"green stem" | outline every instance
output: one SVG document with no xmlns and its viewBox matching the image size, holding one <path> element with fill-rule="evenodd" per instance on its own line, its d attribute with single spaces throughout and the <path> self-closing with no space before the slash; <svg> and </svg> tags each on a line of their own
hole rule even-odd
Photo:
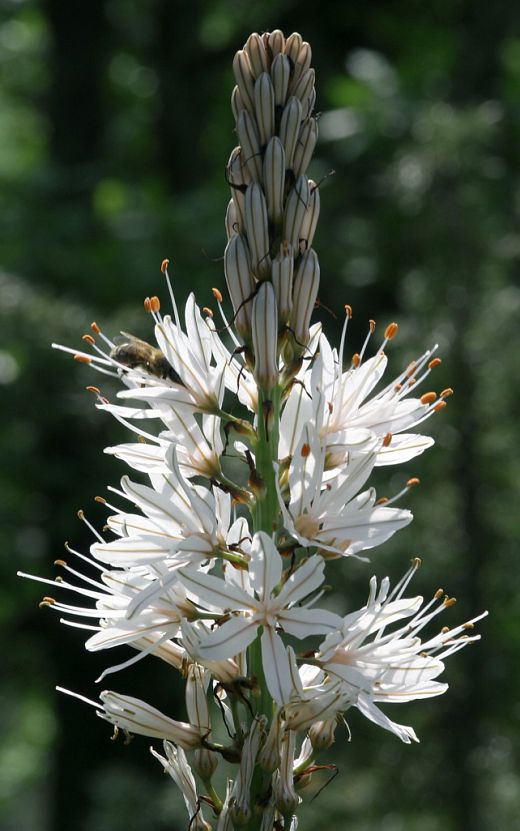
<svg viewBox="0 0 520 831">
<path fill-rule="evenodd" d="M 258 496 L 253 511 L 253 523 L 255 532 L 261 530 L 271 535 L 278 525 L 279 509 L 278 498 L 276 486 L 276 472 L 273 464 L 278 458 L 280 406 L 280 389 L 278 385 L 268 392 L 259 390 L 258 425 L 257 429 L 258 437 L 255 448 L 256 460 L 256 470 L 264 485 L 264 492 Z"/>
</svg>

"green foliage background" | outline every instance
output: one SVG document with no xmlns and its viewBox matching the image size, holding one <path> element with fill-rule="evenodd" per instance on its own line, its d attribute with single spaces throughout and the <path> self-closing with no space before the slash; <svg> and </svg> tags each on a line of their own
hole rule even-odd
<svg viewBox="0 0 520 831">
<path fill-rule="evenodd" d="M 331 1 L 153 0 L 0 0 L 0 387 L 2 392 L 0 617 L 1 629 L 0 827 L 5 831 L 161 831 L 187 828 L 184 807 L 139 738 L 128 747 L 109 741 L 109 729 L 79 704 L 54 693 L 55 683 L 95 696 L 94 678 L 113 656 L 85 655 L 80 634 L 37 608 L 41 587 L 15 578 L 17 568 L 51 577 L 65 538 L 85 549 L 90 543 L 75 515 L 80 506 L 100 525 L 105 517 L 92 498 L 121 475 L 120 463 L 103 455 L 102 448 L 121 439 L 123 430 L 96 411 L 84 387 L 93 380 L 87 369 L 50 350 L 51 340 L 75 345 L 93 318 L 113 335 L 123 328 L 148 338 L 151 326 L 141 310 L 142 297 L 162 291 L 160 261 L 171 257 L 179 298 L 194 288 L 200 304 L 211 304 L 210 286 L 223 286 L 224 212 L 228 197 L 223 168 L 235 140 L 229 106 L 232 55 L 252 30 L 298 29 L 314 48 L 321 136 L 311 173 L 322 182 L 322 214 L 316 241 L 322 269 L 321 302 L 341 318 L 343 302 L 355 307 L 350 346 L 356 352 L 371 316 L 382 325 L 398 319 L 401 331 L 391 349 L 394 369 L 437 340 L 444 361 L 435 378 L 436 389 L 452 385 L 457 392 L 446 411 L 429 422 L 438 446 L 404 471 L 380 473 L 381 492 L 394 493 L 408 476 L 419 475 L 423 484 L 408 497 L 415 523 L 372 555 L 372 565 L 344 564 L 341 589 L 345 611 L 364 602 L 369 574 L 399 576 L 413 554 L 424 558 L 415 589 L 428 594 L 440 585 L 461 598 L 448 624 L 489 607 L 481 643 L 451 659 L 447 675 L 452 689 L 441 699 L 394 708 L 390 715 L 415 726 L 423 743 L 409 748 L 353 713 L 351 742 L 340 732 L 331 756 L 341 775 L 310 804 L 299 827 L 375 831 L 479 831 L 515 827 L 520 810 L 519 699 L 518 485 L 520 478 L 517 428 L 520 290 L 517 276 L 519 255 L 520 35 L 516 4 L 502 0 L 436 0 Z M 170 714 L 182 717 L 183 701 L 167 670 L 151 661 L 115 677 L 114 689 L 144 697 Z M 328 335 L 333 336 L 339 321 L 323 310 Z"/>
</svg>

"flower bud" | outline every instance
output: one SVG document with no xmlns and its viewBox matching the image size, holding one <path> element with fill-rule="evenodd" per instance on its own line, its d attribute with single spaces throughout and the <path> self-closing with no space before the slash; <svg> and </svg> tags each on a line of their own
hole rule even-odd
<svg viewBox="0 0 520 831">
<path fill-rule="evenodd" d="M 278 222 L 281 218 L 283 213 L 283 206 L 285 179 L 285 153 L 283 145 L 280 139 L 275 135 L 267 145 L 264 157 L 263 166 L 263 177 L 268 215 L 269 219 L 274 222 Z"/>
<path fill-rule="evenodd" d="M 185 698 L 188 717 L 191 723 L 199 727 L 202 733 L 210 733 L 210 721 L 209 712 L 204 684 L 204 670 L 200 665 L 192 663 L 188 666 L 186 679 Z"/>
<path fill-rule="evenodd" d="M 287 323 L 291 315 L 293 304 L 293 278 L 294 260 L 290 249 L 287 243 L 283 243 L 280 247 L 280 252 L 272 263 L 272 282 L 276 297 L 280 325 Z"/>
<path fill-rule="evenodd" d="M 234 783 L 230 802 L 232 806 L 231 813 L 234 823 L 238 825 L 246 824 L 251 817 L 252 813 L 250 802 L 250 789 L 259 748 L 265 734 L 266 716 L 256 717 L 244 742 L 239 769 Z"/>
<path fill-rule="evenodd" d="M 302 44 L 302 38 L 300 34 L 296 32 L 294 32 L 287 38 L 285 48 L 285 53 L 295 66 L 296 65 Z"/>
<path fill-rule="evenodd" d="M 265 146 L 274 133 L 275 113 L 274 109 L 275 105 L 274 88 L 270 77 L 267 72 L 262 72 L 255 83 L 254 91 L 255 105 L 255 113 L 260 139 L 260 145 Z"/>
<path fill-rule="evenodd" d="M 294 279 L 293 300 L 293 308 L 291 316 L 290 327 L 294 334 L 296 346 L 305 347 L 309 340 L 309 329 L 310 321 L 319 289 L 320 271 L 318 258 L 314 250 L 310 249 L 301 257 Z"/>
<path fill-rule="evenodd" d="M 298 178 L 287 199 L 285 209 L 283 237 L 291 247 L 295 256 L 299 250 L 299 241 L 301 237 L 301 230 L 304 217 L 310 201 L 310 194 L 308 181 L 306 177 L 302 175 Z"/>
<path fill-rule="evenodd" d="M 337 726 L 337 721 L 334 719 L 329 719 L 327 720 L 319 721 L 315 722 L 309 730 L 308 735 L 313 748 L 316 752 L 320 752 L 326 750 L 331 747 L 335 740 L 334 733 Z"/>
<path fill-rule="evenodd" d="M 278 108 L 285 106 L 290 77 L 291 68 L 289 60 L 284 54 L 277 54 L 273 61 L 271 68 L 271 76 L 274 88 L 275 104 Z"/>
<path fill-rule="evenodd" d="M 218 758 L 216 753 L 204 748 L 195 750 L 193 761 L 193 768 L 203 781 L 208 782 L 212 777 L 218 765 Z"/>
<path fill-rule="evenodd" d="M 311 68 L 303 72 L 297 82 L 292 84 L 291 94 L 302 101 L 302 106 L 306 100 L 307 101 L 315 84 L 315 70 Z"/>
<path fill-rule="evenodd" d="M 227 207 L 225 221 L 226 232 L 228 240 L 241 230 L 240 223 L 238 217 L 236 203 L 232 197 L 229 202 Z"/>
<path fill-rule="evenodd" d="M 310 193 L 309 202 L 303 218 L 300 234 L 300 239 L 304 240 L 306 249 L 311 248 L 319 216 L 320 208 L 320 197 L 319 188 L 313 180 L 309 180 L 309 187 Z"/>
<path fill-rule="evenodd" d="M 230 155 L 227 167 L 227 178 L 231 188 L 231 193 L 234 200 L 238 216 L 241 226 L 243 226 L 245 213 L 245 198 L 244 191 L 251 180 L 249 173 L 243 162 L 242 148 L 239 146 L 234 148 Z"/>
<path fill-rule="evenodd" d="M 299 134 L 302 117 L 302 105 L 300 100 L 296 97 L 291 97 L 285 106 L 281 117 L 279 134 L 285 150 L 287 168 L 292 170 L 295 149 Z"/>
<path fill-rule="evenodd" d="M 245 225 L 251 256 L 252 272 L 260 279 L 265 279 L 270 275 L 271 263 L 269 252 L 269 241 L 267 207 L 265 198 L 261 185 L 254 183 L 247 187 L 245 198 Z"/>
<path fill-rule="evenodd" d="M 236 122 L 238 119 L 240 113 L 245 107 L 238 86 L 234 86 L 231 97 L 231 104 L 232 112 Z"/>
<path fill-rule="evenodd" d="M 184 749 L 192 749 L 201 746 L 201 732 L 198 727 L 188 723 L 173 720 L 145 702 L 138 699 L 111 691 L 104 691 L 99 695 L 103 705 L 103 710 L 98 711 L 99 716 L 119 728 L 129 732 L 150 737 L 171 740 Z"/>
<path fill-rule="evenodd" d="M 271 773 L 277 769 L 280 763 L 280 747 L 284 729 L 284 722 L 278 715 L 273 718 L 269 732 L 258 757 L 258 763 L 266 772 Z"/>
<path fill-rule="evenodd" d="M 293 77 L 291 85 L 291 89 L 294 90 L 300 79 L 305 72 L 309 70 L 312 58 L 312 51 L 309 42 L 303 42 L 302 44 L 294 65 Z M 293 92 L 292 94 L 297 94 Z"/>
<path fill-rule="evenodd" d="M 297 794 L 294 785 L 294 779 L 293 770 L 296 732 L 288 730 L 285 734 L 281 743 L 281 754 L 280 765 L 278 770 L 273 778 L 273 787 L 277 809 L 283 814 L 293 813 L 301 800 Z"/>
<path fill-rule="evenodd" d="M 229 293 L 235 314 L 235 326 L 240 336 L 245 342 L 249 342 L 251 334 L 251 316 L 252 306 L 251 299 L 254 293 L 256 285 L 251 269 L 251 262 L 248 248 L 242 237 L 236 233 L 229 241 L 224 254 L 224 270 Z"/>
<path fill-rule="evenodd" d="M 278 315 L 276 298 L 274 288 L 270 282 L 265 281 L 259 285 L 256 295 L 253 301 L 252 322 L 252 337 L 255 360 L 254 375 L 259 387 L 266 391 L 271 389 L 278 383 Z"/>
<path fill-rule="evenodd" d="M 304 122 L 301 128 L 294 154 L 293 165 L 293 170 L 296 177 L 306 172 L 314 151 L 318 136 L 318 127 L 316 119 L 311 118 Z"/>
<path fill-rule="evenodd" d="M 262 73 L 267 71 L 267 58 L 263 41 L 261 36 L 257 33 L 252 33 L 249 37 L 245 45 L 244 49 L 247 53 L 254 78 L 258 78 Z"/>
<path fill-rule="evenodd" d="M 233 70 L 236 82 L 240 93 L 240 97 L 244 106 L 250 113 L 254 113 L 254 79 L 248 55 L 245 51 L 239 50 L 235 55 L 233 61 Z"/>
<path fill-rule="evenodd" d="M 306 119 L 314 113 L 316 98 L 316 90 L 314 86 L 310 92 L 307 98 L 302 101 L 302 118 Z"/>
<path fill-rule="evenodd" d="M 279 29 L 274 29 L 269 35 L 269 47 L 273 56 L 275 57 L 284 50 L 285 46 L 285 38 L 283 32 Z"/>
<path fill-rule="evenodd" d="M 243 163 L 253 181 L 257 182 L 261 181 L 262 167 L 262 162 L 260 142 L 260 138 L 255 120 L 251 114 L 246 110 L 242 110 L 239 115 L 237 122 L 237 133 L 242 149 L 242 157 Z"/>
</svg>

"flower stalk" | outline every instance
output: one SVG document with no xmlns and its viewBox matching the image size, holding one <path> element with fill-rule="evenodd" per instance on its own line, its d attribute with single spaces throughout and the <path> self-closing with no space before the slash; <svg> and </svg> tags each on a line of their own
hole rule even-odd
<svg viewBox="0 0 520 831">
<path fill-rule="evenodd" d="M 429 350 L 385 385 L 386 348 L 397 333 L 397 323 L 388 325 L 381 346 L 371 354 L 372 320 L 362 350 L 345 367 L 344 351 L 351 310 L 348 305 L 339 349 L 334 348 L 312 318 L 319 292 L 320 266 L 313 244 L 320 210 L 319 187 L 306 175 L 318 137 L 311 47 L 298 35 L 275 32 L 251 35 L 232 63 L 236 82 L 231 101 L 239 144 L 231 153 L 226 171 L 232 195 L 226 213 L 227 242 L 223 266 L 233 315 L 228 323 L 220 290 L 213 291 L 224 320 L 223 338 L 207 309 L 200 310 L 191 294 L 181 320 L 165 260 L 162 267 L 172 305 L 172 315 L 162 315 L 158 296 L 144 301 L 155 325 L 156 347 L 125 334 L 124 345 L 114 343 L 96 323 L 84 340 L 90 353 L 58 346 L 92 368 L 124 382 L 116 403 L 109 403 L 97 386 L 89 387 L 100 410 L 108 411 L 138 438 L 106 450 L 134 471 L 111 490 L 106 530 L 100 534 L 80 511 L 94 538 L 89 555 L 67 548 L 67 560 L 55 561 L 63 572 L 58 581 L 25 575 L 81 598 L 78 605 L 46 595 L 41 605 L 59 613 L 64 623 L 88 630 L 86 648 L 92 651 L 127 645 L 132 657 L 106 669 L 101 678 L 152 655 L 168 663 L 185 680 L 185 712 L 173 718 L 145 702 L 107 689 L 97 702 L 77 695 L 115 728 L 162 740 L 164 754 L 151 750 L 182 792 L 187 810 L 187 827 L 210 831 L 293 829 L 307 782 L 328 765 L 322 761 L 347 710 L 353 709 L 407 743 L 418 740 L 412 727 L 394 722 L 380 706 L 442 694 L 447 686 L 437 680 L 448 656 L 478 639 L 472 629 L 481 616 L 423 639 L 423 629 L 455 602 L 439 589 L 429 602 L 406 593 L 420 562 L 417 558 L 397 585 L 372 577 L 366 606 L 341 616 L 318 606 L 331 559 L 360 557 L 411 522 L 411 512 L 396 506 L 416 480 L 394 497 L 378 499 L 370 480 L 374 467 L 408 462 L 434 443 L 414 430 L 419 423 L 442 410 L 451 392 L 413 394 L 440 361 Z M 219 794 L 212 778 L 217 767 L 226 765 L 227 791 Z M 247 478 L 228 465 L 228 456 L 240 459 Z M 237 400 L 249 417 L 232 416 Z M 225 744 L 212 737 L 225 732 Z"/>
</svg>

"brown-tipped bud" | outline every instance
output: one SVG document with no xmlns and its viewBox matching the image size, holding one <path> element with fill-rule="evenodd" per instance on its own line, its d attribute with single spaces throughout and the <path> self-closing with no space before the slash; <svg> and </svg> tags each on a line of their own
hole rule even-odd
<svg viewBox="0 0 520 831">
<path fill-rule="evenodd" d="M 263 177 L 268 215 L 273 222 L 277 222 L 281 219 L 283 212 L 283 206 L 285 179 L 285 153 L 283 145 L 280 139 L 276 136 L 269 141 L 265 152 L 263 164 Z"/>
<path fill-rule="evenodd" d="M 257 33 L 252 33 L 249 37 L 245 45 L 244 49 L 247 53 L 254 78 L 258 78 L 262 73 L 267 71 L 267 58 L 263 41 L 261 36 Z"/>
<path fill-rule="evenodd" d="M 226 232 L 228 240 L 242 229 L 238 217 L 236 204 L 233 198 L 229 202 L 227 207 L 225 221 Z"/>
<path fill-rule="evenodd" d="M 316 119 L 310 118 L 302 125 L 295 150 L 293 162 L 293 169 L 296 176 L 306 173 L 308 167 L 310 163 L 316 144 L 318 136 L 318 125 Z"/>
<path fill-rule="evenodd" d="M 298 98 L 293 96 L 288 101 L 282 113 L 279 134 L 285 150 L 286 156 L 286 164 L 288 169 L 292 169 L 295 150 L 298 139 L 302 117 L 302 106 L 301 102 Z"/>
<path fill-rule="evenodd" d="M 321 752 L 331 747 L 334 742 L 334 733 L 337 726 L 337 723 L 335 719 L 327 719 L 329 720 L 319 721 L 314 723 L 309 730 L 308 735 L 313 748 L 317 752 Z"/>
<path fill-rule="evenodd" d="M 300 239 L 305 240 L 305 248 L 310 248 L 312 245 L 319 217 L 320 209 L 320 196 L 319 189 L 313 180 L 309 180 L 309 189 L 310 193 L 308 206 L 304 214 L 300 234 Z"/>
<path fill-rule="evenodd" d="M 295 345 L 300 348 L 305 347 L 309 340 L 309 331 L 310 321 L 318 293 L 320 276 L 320 271 L 318 258 L 314 250 L 310 249 L 302 256 L 294 278 L 293 301 L 293 308 L 290 323 L 290 327 L 294 333 Z"/>
<path fill-rule="evenodd" d="M 275 117 L 275 98 L 273 85 L 270 77 L 267 72 L 262 72 L 255 83 L 254 93 L 255 101 L 255 113 L 260 139 L 260 146 L 265 146 L 274 133 Z"/>
<path fill-rule="evenodd" d="M 271 76 L 274 88 L 275 104 L 278 107 L 283 107 L 286 101 L 290 77 L 291 67 L 288 57 L 282 54 L 277 54 L 273 61 L 271 68 Z"/>
<path fill-rule="evenodd" d="M 272 263 L 272 282 L 276 297 L 280 325 L 286 324 L 289 320 L 291 315 L 293 304 L 293 278 L 294 260 L 288 244 L 282 244 L 280 247 L 280 252 Z"/>
<path fill-rule="evenodd" d="M 252 274 L 250 257 L 247 245 L 240 235 L 235 235 L 230 240 L 226 248 L 224 256 L 224 267 L 226 280 L 235 315 L 235 326 L 241 338 L 246 342 L 250 342 L 251 332 L 251 316 L 252 306 L 251 299 L 255 290 L 255 281 Z"/>
<path fill-rule="evenodd" d="M 301 232 L 304 217 L 309 205 L 310 199 L 310 193 L 309 184 L 306 176 L 299 176 L 287 199 L 285 209 L 283 235 L 285 240 L 292 246 L 293 252 L 296 256 L 299 250 L 299 241 L 302 237 Z"/>
<path fill-rule="evenodd" d="M 266 278 L 270 275 L 271 263 L 269 252 L 269 242 L 267 208 L 265 197 L 262 188 L 259 184 L 254 183 L 247 187 L 245 199 L 245 224 L 251 256 L 251 263 L 253 272 L 260 280 Z"/>
<path fill-rule="evenodd" d="M 277 303 L 274 289 L 271 283 L 266 281 L 259 286 L 253 302 L 252 319 L 252 337 L 255 360 L 254 374 L 258 385 L 264 390 L 270 390 L 278 383 L 278 320 Z"/>
<path fill-rule="evenodd" d="M 302 38 L 300 34 L 296 32 L 294 32 L 287 38 L 285 48 L 285 53 L 295 66 L 297 62 L 299 54 L 302 44 Z"/>
<path fill-rule="evenodd" d="M 254 112 L 254 79 L 249 58 L 245 51 L 239 50 L 235 55 L 233 61 L 233 70 L 236 82 L 240 93 L 240 97 L 244 107 L 252 113 Z"/>
<path fill-rule="evenodd" d="M 271 52 L 274 57 L 275 57 L 284 50 L 285 46 L 285 38 L 283 32 L 279 29 L 274 29 L 269 35 L 268 41 Z"/>
<path fill-rule="evenodd" d="M 238 86 L 235 86 L 232 92 L 231 99 L 231 107 L 235 122 L 237 121 L 240 113 L 245 107 Z"/>
<path fill-rule="evenodd" d="M 241 110 L 237 123 L 237 133 L 242 149 L 242 161 L 250 176 L 253 181 L 257 182 L 261 181 L 262 169 L 262 162 L 260 140 L 258 129 L 254 117 L 246 110 Z"/>
</svg>

